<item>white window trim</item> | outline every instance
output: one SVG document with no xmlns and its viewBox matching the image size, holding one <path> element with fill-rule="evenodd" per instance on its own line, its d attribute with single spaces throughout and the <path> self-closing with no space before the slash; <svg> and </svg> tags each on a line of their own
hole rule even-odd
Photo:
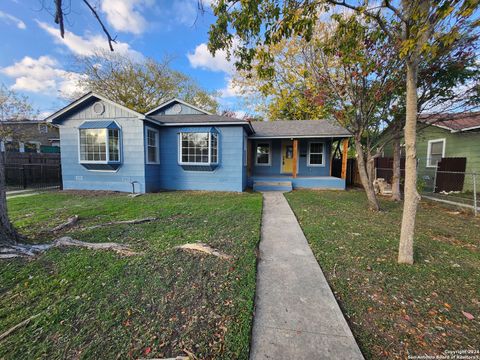
<svg viewBox="0 0 480 360">
<path fill-rule="evenodd" d="M 106 149 L 106 161 L 94 160 L 81 160 L 81 139 L 80 134 L 81 130 L 90 130 L 88 129 L 78 129 L 78 159 L 80 164 L 121 164 L 123 161 L 122 154 L 123 156 L 122 145 L 122 130 L 116 121 L 113 122 L 119 127 L 114 130 L 118 130 L 119 134 L 118 138 L 119 144 L 119 161 L 109 161 L 110 154 L 109 153 L 108 128 L 100 128 L 107 130 Z M 106 170 L 109 171 L 111 170 Z"/>
<path fill-rule="evenodd" d="M 160 164 L 160 134 L 158 130 L 151 127 L 146 126 L 145 135 L 145 146 L 146 164 L 154 164 L 152 165 Z M 156 146 L 156 158 L 157 160 L 155 162 L 149 161 L 148 156 L 148 147 L 149 149 L 148 140 L 148 131 L 152 131 L 155 132 Z"/>
<path fill-rule="evenodd" d="M 270 141 L 259 141 L 255 143 L 254 155 L 255 157 L 255 166 L 271 166 L 272 160 L 272 142 Z M 259 144 L 268 144 L 269 148 L 268 157 L 268 163 L 258 163 L 257 149 Z"/>
<path fill-rule="evenodd" d="M 431 157 L 431 144 L 437 142 L 441 142 L 443 143 L 442 150 L 442 158 L 446 157 L 445 156 L 446 142 L 446 138 L 441 138 L 439 139 L 433 139 L 428 141 L 427 148 L 427 156 L 426 167 L 431 168 L 436 168 L 438 164 L 431 165 L 433 164 L 430 163 Z"/>
<path fill-rule="evenodd" d="M 325 153 L 326 147 L 325 142 L 321 141 L 310 141 L 309 143 L 308 141 L 307 158 L 307 166 L 310 167 L 325 167 Z M 311 164 L 310 161 L 311 148 L 311 144 L 318 144 L 322 144 L 322 153 L 313 153 L 316 154 L 322 154 L 322 163 L 320 164 Z"/>
<path fill-rule="evenodd" d="M 183 165 L 201 166 L 218 165 L 219 161 L 219 135 L 220 134 L 216 133 L 217 137 L 217 162 L 211 162 L 212 149 L 211 142 L 212 136 L 212 132 L 199 131 L 197 132 L 180 132 L 178 136 L 178 164 Z M 208 134 L 208 162 L 182 162 L 182 135 L 185 134 L 194 134 L 192 133 L 199 134 Z"/>
</svg>

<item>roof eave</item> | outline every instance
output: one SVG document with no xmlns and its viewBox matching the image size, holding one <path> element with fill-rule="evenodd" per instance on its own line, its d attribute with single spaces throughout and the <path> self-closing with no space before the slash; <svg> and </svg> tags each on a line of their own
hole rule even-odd
<svg viewBox="0 0 480 360">
<path fill-rule="evenodd" d="M 249 136 L 250 139 L 282 139 L 301 138 L 342 138 L 351 137 L 354 135 L 350 134 L 323 134 L 321 135 L 284 135 L 258 136 Z"/>
<path fill-rule="evenodd" d="M 147 112 L 145 115 L 150 115 L 154 113 L 163 107 L 164 107 L 175 101 L 176 101 L 186 106 L 188 106 L 207 115 L 213 115 L 213 114 L 194 105 L 188 103 L 180 99 L 176 98 L 173 98 L 161 104 L 155 108 Z"/>
</svg>

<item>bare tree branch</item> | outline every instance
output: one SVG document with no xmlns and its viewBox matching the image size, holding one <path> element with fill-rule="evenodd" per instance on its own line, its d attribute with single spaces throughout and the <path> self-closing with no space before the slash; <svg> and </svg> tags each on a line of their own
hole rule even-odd
<svg viewBox="0 0 480 360">
<path fill-rule="evenodd" d="M 101 27 L 107 38 L 110 50 L 113 52 L 114 50 L 112 43 L 116 43 L 116 38 L 112 38 L 109 32 L 103 23 L 97 12 L 93 6 L 86 0 L 83 0 L 83 1 L 91 11 L 93 15 L 94 15 Z M 60 0 L 55 0 L 58 1 L 62 1 Z"/>
</svg>

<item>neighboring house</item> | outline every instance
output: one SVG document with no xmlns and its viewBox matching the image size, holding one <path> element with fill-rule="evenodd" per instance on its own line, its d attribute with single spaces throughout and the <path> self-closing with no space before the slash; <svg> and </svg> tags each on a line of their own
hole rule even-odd
<svg viewBox="0 0 480 360">
<path fill-rule="evenodd" d="M 418 173 L 422 176 L 429 176 L 433 178 L 437 165 L 441 158 L 466 158 L 466 173 L 475 173 L 480 174 L 480 112 L 469 112 L 471 113 L 439 114 L 425 114 L 420 116 L 418 122 L 417 145 Z M 472 176 L 465 176 L 464 190 L 472 190 Z M 384 152 L 384 156 L 388 157 L 392 156 L 391 146 L 387 146 Z M 402 156 L 404 156 L 404 150 L 402 146 Z"/>
<path fill-rule="evenodd" d="M 63 189 L 72 189 L 129 191 L 148 192 L 163 190 L 203 190 L 242 191 L 249 185 L 258 189 L 267 188 L 297 187 L 345 189 L 345 180 L 330 176 L 332 141 L 345 139 L 351 136 L 348 131 L 325 120 L 313 121 L 290 121 L 256 122 L 215 115 L 177 99 L 171 100 L 145 114 L 138 113 L 93 93 L 89 93 L 52 115 L 45 120 L 60 127 L 60 135 Z"/>
<path fill-rule="evenodd" d="M 59 152 L 60 148 L 59 132 L 58 127 L 44 121 L 28 120 L 24 120 L 0 121 L 0 151 L 14 152 L 18 152 L 22 153 L 27 152 Z"/>
</svg>

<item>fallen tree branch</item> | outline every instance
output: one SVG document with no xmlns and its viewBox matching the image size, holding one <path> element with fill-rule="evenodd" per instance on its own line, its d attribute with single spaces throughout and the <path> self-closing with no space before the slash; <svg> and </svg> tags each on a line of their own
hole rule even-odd
<svg viewBox="0 0 480 360">
<path fill-rule="evenodd" d="M 227 260 L 232 258 L 232 256 L 231 256 L 213 248 L 206 244 L 202 243 L 188 243 L 190 244 L 186 244 L 179 246 L 175 248 L 188 251 L 192 251 L 201 252 L 216 256 L 220 258 L 225 259 Z"/>
<path fill-rule="evenodd" d="M 133 251 L 126 245 L 115 243 L 95 243 L 85 242 L 73 239 L 70 237 L 61 237 L 49 244 L 39 244 L 35 245 L 23 244 L 19 244 L 2 247 L 0 249 L 0 259 L 6 259 L 25 256 L 34 256 L 44 252 L 51 248 L 68 247 L 78 247 L 96 250 L 110 250 L 124 256 L 129 256 L 138 255 L 139 253 Z"/>
<path fill-rule="evenodd" d="M 132 251 L 128 246 L 116 243 L 95 243 L 85 242 L 73 239 L 70 237 L 62 237 L 57 239 L 52 243 L 51 247 L 78 247 L 90 249 L 95 250 L 110 250 L 118 253 L 125 256 L 130 256 L 138 254 Z"/>
<path fill-rule="evenodd" d="M 99 224 L 87 227 L 83 227 L 82 230 L 90 230 L 102 227 L 114 225 L 121 225 L 128 224 L 132 225 L 136 224 L 140 224 L 148 222 L 156 221 L 159 218 L 151 217 L 149 218 L 137 219 L 121 221 L 114 221 L 101 224 Z"/>
<path fill-rule="evenodd" d="M 35 315 L 34 315 L 19 323 L 9 329 L 1 334 L 0 335 L 0 341 L 2 340 L 21 327 L 25 326 L 32 320 L 41 315 L 40 313 Z"/>
<path fill-rule="evenodd" d="M 61 224 L 55 227 L 50 231 L 54 232 L 57 232 L 66 228 L 69 228 L 73 226 L 77 223 L 79 219 L 78 215 L 74 215 L 73 217 L 68 218 L 67 222 Z"/>
</svg>

